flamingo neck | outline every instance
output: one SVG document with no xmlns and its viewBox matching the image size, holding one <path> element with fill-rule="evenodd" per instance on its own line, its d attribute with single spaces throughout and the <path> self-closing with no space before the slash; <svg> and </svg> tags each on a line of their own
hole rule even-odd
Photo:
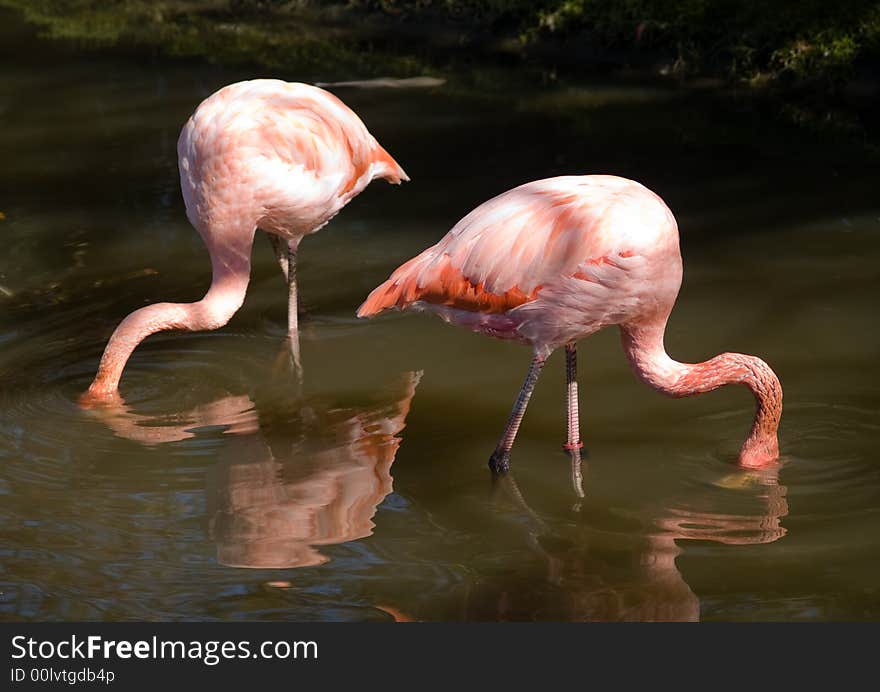
<svg viewBox="0 0 880 692">
<path fill-rule="evenodd" d="M 191 307 L 185 304 L 157 303 L 137 310 L 126 317 L 114 331 L 103 353 L 96 376 L 88 390 L 87 395 L 97 399 L 109 399 L 115 397 L 124 367 L 138 344 L 148 336 L 156 332 L 175 328 L 179 325 L 190 322 Z"/>
<path fill-rule="evenodd" d="M 708 392 L 729 384 L 742 384 L 749 388 L 756 400 L 756 411 L 751 430 L 740 451 L 739 459 L 742 466 L 755 467 L 765 466 L 779 457 L 777 432 L 782 410 L 782 390 L 779 380 L 771 368 L 759 357 L 736 353 L 724 353 L 697 364 L 681 363 L 669 357 L 664 346 L 666 319 L 651 324 L 621 327 L 623 347 L 633 369 L 641 380 L 662 394 L 677 398 Z"/>
<path fill-rule="evenodd" d="M 113 333 L 103 353 L 95 379 L 80 401 L 85 404 L 94 401 L 110 400 L 117 396 L 118 385 L 124 368 L 134 350 L 145 338 L 157 332 L 169 330 L 181 330 L 194 331 L 215 329 L 224 325 L 243 303 L 249 279 L 250 256 L 243 250 L 220 257 L 218 253 L 212 253 L 213 278 L 209 290 L 201 300 L 193 303 L 156 303 L 134 311 L 123 320 Z"/>
</svg>

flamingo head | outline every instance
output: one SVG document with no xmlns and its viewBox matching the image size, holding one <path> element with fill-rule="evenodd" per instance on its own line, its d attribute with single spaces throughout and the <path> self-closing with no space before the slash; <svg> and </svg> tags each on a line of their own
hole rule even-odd
<svg viewBox="0 0 880 692">
<path fill-rule="evenodd" d="M 778 438 L 775 430 L 764 435 L 750 436 L 743 445 L 739 454 L 739 462 L 741 466 L 748 468 L 761 468 L 769 466 L 778 460 L 779 454 Z"/>
</svg>

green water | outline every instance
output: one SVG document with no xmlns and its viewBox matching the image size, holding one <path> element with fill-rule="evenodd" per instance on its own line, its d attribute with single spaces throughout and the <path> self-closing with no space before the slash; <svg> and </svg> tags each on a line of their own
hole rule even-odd
<svg viewBox="0 0 880 692">
<path fill-rule="evenodd" d="M 337 89 L 414 180 L 398 189 L 375 182 L 322 231 L 301 245 L 300 270 L 305 387 L 299 398 L 283 362 L 287 294 L 267 241 L 257 237 L 249 298 L 227 327 L 214 333 L 157 335 L 138 348 L 122 379 L 125 408 L 85 413 L 73 404 L 92 378 L 108 334 L 130 310 L 150 302 L 198 300 L 211 279 L 207 255 L 186 220 L 178 186 L 174 145 L 181 125 L 199 101 L 224 84 L 255 76 L 330 82 L 342 75 L 223 67 L 141 51 L 48 41 L 4 11 L 0 45 L 0 231 L 5 242 L 0 277 L 0 617 L 12 620 L 130 619 L 429 620 L 635 619 L 784 620 L 880 618 L 880 480 L 878 396 L 880 213 L 876 167 L 852 144 L 784 127 L 745 103 L 700 92 L 632 82 L 558 83 L 527 71 L 497 69 L 490 80 L 459 72 L 428 89 Z M 743 473 L 732 462 L 752 416 L 749 392 L 730 388 L 690 400 L 667 400 L 639 384 L 627 368 L 615 332 L 600 333 L 579 348 L 582 428 L 588 451 L 583 501 L 571 492 L 564 442 L 564 375 L 561 353 L 547 365 L 512 455 L 518 492 L 508 484 L 493 486 L 486 465 L 528 364 L 527 349 L 459 331 L 425 315 L 396 315 L 361 323 L 352 314 L 365 295 L 397 265 L 436 240 L 474 205 L 518 183 L 556 174 L 603 172 L 635 178 L 657 191 L 677 214 L 686 275 L 666 340 L 672 356 L 693 362 L 726 350 L 759 354 L 776 368 L 785 390 L 779 469 Z"/>
</svg>

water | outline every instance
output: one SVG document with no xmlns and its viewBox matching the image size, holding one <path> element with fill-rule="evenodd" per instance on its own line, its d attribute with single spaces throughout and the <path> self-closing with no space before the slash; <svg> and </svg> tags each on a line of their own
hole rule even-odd
<svg viewBox="0 0 880 692">
<path fill-rule="evenodd" d="M 84 413 L 73 402 L 88 385 L 108 335 L 123 316 L 146 302 L 197 300 L 210 282 L 207 255 L 185 218 L 177 182 L 175 143 L 181 124 L 199 101 L 221 85 L 255 75 L 328 82 L 352 75 L 255 71 L 47 39 L 4 11 L 0 89 L 0 188 L 4 250 L 0 278 L 0 618 L 18 620 L 127 619 L 433 620 L 632 619 L 765 620 L 877 619 L 880 615 L 880 494 L 877 290 L 880 225 L 876 171 L 854 145 L 787 128 L 746 104 L 698 92 L 636 83 L 545 83 L 531 73 L 499 69 L 491 80 L 460 72 L 427 89 L 338 89 L 414 180 L 398 189 L 376 182 L 300 250 L 305 389 L 300 399 L 282 363 L 286 294 L 268 243 L 258 237 L 248 301 L 227 327 L 215 333 L 155 335 L 137 350 L 122 379 L 123 407 Z M 483 200 L 525 180 L 572 172 L 612 172 L 641 180 L 667 199 L 681 226 L 686 279 L 666 337 L 672 355 L 693 362 L 727 349 L 759 354 L 775 366 L 785 389 L 780 468 L 745 473 L 732 463 L 752 415 L 749 393 L 731 388 L 689 400 L 668 401 L 636 382 L 611 330 L 580 346 L 582 426 L 588 449 L 585 500 L 573 496 L 564 452 L 564 377 L 561 354 L 554 355 L 539 384 L 513 454 L 516 483 L 492 486 L 485 466 L 530 359 L 524 348 L 472 335 L 422 315 L 396 315 L 362 323 L 352 316 L 363 297 L 397 265 L 439 238 L 459 217 Z"/>
</svg>

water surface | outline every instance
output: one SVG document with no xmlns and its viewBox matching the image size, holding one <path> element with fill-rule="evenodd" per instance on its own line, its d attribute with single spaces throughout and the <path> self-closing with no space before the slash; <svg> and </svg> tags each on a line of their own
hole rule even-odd
<svg viewBox="0 0 880 692">
<path fill-rule="evenodd" d="M 655 84 L 552 82 L 525 71 L 497 70 L 490 81 L 466 73 L 444 75 L 445 83 L 421 89 L 337 89 L 414 179 L 398 189 L 376 182 L 300 250 L 305 388 L 299 396 L 284 366 L 285 289 L 266 240 L 257 237 L 249 298 L 227 327 L 214 333 L 156 335 L 137 350 L 122 379 L 123 407 L 84 413 L 73 402 L 90 381 L 109 333 L 130 310 L 150 302 L 198 300 L 211 280 L 207 255 L 186 219 L 178 188 L 175 145 L 180 126 L 199 101 L 226 83 L 256 76 L 330 82 L 350 75 L 230 68 L 149 53 L 39 39 L 36 31 L 3 12 L 0 91 L 0 206 L 4 247 L 0 278 L 0 615 L 6 619 L 554 620 L 637 619 L 766 620 L 877 619 L 880 615 L 880 491 L 877 298 L 880 230 L 876 167 L 854 145 L 783 127 L 737 100 Z M 552 174 L 610 172 L 638 179 L 667 199 L 680 224 L 686 276 L 666 341 L 672 356 L 695 362 L 727 349 L 762 355 L 778 371 L 786 393 L 779 468 L 746 473 L 732 463 L 752 416 L 749 392 L 730 388 L 690 400 L 668 401 L 638 383 L 626 366 L 615 331 L 598 334 L 580 346 L 582 428 L 588 451 L 584 500 L 571 491 L 564 442 L 564 375 L 561 355 L 553 356 L 533 399 L 513 455 L 516 484 L 492 485 L 485 466 L 530 360 L 526 349 L 459 331 L 424 315 L 397 315 L 362 323 L 352 314 L 365 295 L 397 265 L 437 239 L 472 206 L 516 184 Z"/>
</svg>

